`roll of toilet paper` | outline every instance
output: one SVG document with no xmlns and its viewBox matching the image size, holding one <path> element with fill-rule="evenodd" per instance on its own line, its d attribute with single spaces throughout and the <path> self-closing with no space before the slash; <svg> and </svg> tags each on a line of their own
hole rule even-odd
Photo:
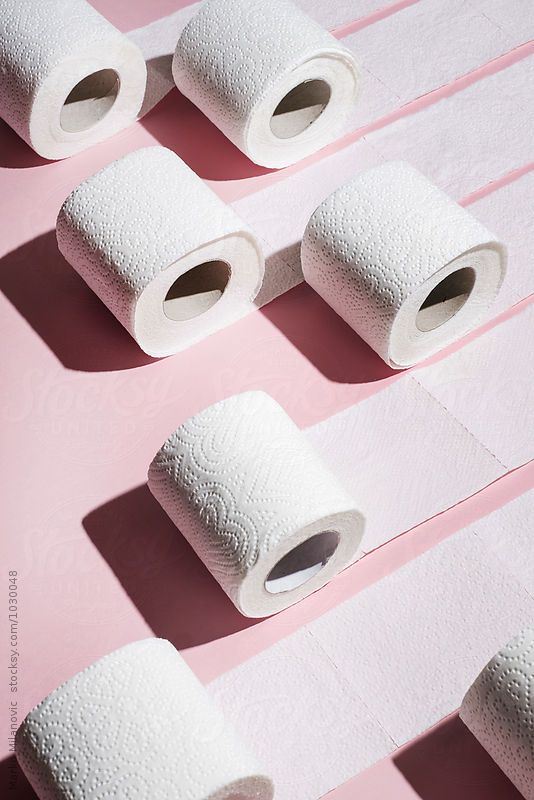
<svg viewBox="0 0 534 800">
<path fill-rule="evenodd" d="M 528 800 L 534 800 L 534 628 L 525 630 L 499 651 L 484 668 L 464 697 L 460 711 L 461 719 L 519 791 Z"/>
<path fill-rule="evenodd" d="M 323 298 L 391 367 L 401 369 L 421 361 L 461 337 L 480 321 L 497 294 L 504 276 L 506 258 L 505 249 L 482 224 L 405 162 L 390 162 L 366 171 L 334 192 L 316 209 L 305 230 L 301 248 L 302 267 L 305 279 Z"/>
<path fill-rule="evenodd" d="M 304 435 L 275 401 L 263 392 L 253 391 L 228 398 L 199 413 L 183 424 L 168 438 L 150 465 L 148 483 L 151 491 L 240 611 L 246 616 L 261 617 L 280 611 L 321 587 L 354 559 L 362 536 L 364 520 L 354 503 L 306 440 Z"/>
<path fill-rule="evenodd" d="M 79 185 L 64 202 L 57 220 L 57 240 L 61 252 L 147 353 L 153 356 L 165 356 L 176 352 L 208 335 L 243 315 L 259 289 L 263 275 L 263 258 L 259 243 L 231 208 L 221 201 L 179 157 L 165 148 L 157 146 L 138 150 L 112 163 Z"/>
<path fill-rule="evenodd" d="M 141 51 L 84 0 L 0 0 L 0 116 L 40 155 L 49 159 L 60 159 L 74 154 L 120 130 L 134 120 L 142 104 L 146 82 L 146 65 Z"/>
<path fill-rule="evenodd" d="M 294 163 L 329 143 L 342 131 L 343 125 L 355 102 L 358 83 L 358 71 L 352 54 L 331 35 L 288 0 L 207 0 L 181 33 L 173 60 L 173 75 L 178 88 L 241 150 L 255 163 L 269 167 L 281 167 Z"/>
<path fill-rule="evenodd" d="M 89 798 L 151 798 L 155 800 L 222 800 L 239 797 L 243 800 L 271 800 L 273 793 L 272 781 L 260 771 L 255 761 L 239 741 L 190 669 L 169 641 L 153 638 L 132 643 L 102 658 L 57 688 L 28 714 L 16 733 L 15 750 L 18 762 L 41 800 L 83 800 Z"/>
</svg>

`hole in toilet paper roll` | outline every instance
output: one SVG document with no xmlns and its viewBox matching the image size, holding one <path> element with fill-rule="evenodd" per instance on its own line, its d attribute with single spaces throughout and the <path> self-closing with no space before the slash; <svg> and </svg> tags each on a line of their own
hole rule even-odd
<svg viewBox="0 0 534 800">
<path fill-rule="evenodd" d="M 449 320 L 460 310 L 467 300 L 473 288 L 476 277 L 475 271 L 470 267 L 465 267 L 452 273 L 442 280 L 429 294 L 421 306 L 416 317 L 416 327 L 423 332 L 430 331 L 440 326 Z"/>
<path fill-rule="evenodd" d="M 89 75 L 75 85 L 67 97 L 60 112 L 60 125 L 64 131 L 73 133 L 86 130 L 100 121 L 111 109 L 118 95 L 120 82 L 118 74 L 112 69 L 103 69 Z"/>
<path fill-rule="evenodd" d="M 330 100 L 331 92 L 330 86 L 324 81 L 318 79 L 305 81 L 292 89 L 280 102 L 276 108 L 271 119 L 270 125 L 272 133 L 279 138 L 284 139 L 293 137 L 301 133 L 311 125 L 321 114 Z"/>
<path fill-rule="evenodd" d="M 296 589 L 317 574 L 327 563 L 337 548 L 339 541 L 339 534 L 334 531 L 324 531 L 314 535 L 297 546 L 280 559 L 269 573 L 265 581 L 265 588 L 271 595 Z"/>
<path fill-rule="evenodd" d="M 229 265 L 222 261 L 209 261 L 194 267 L 177 278 L 168 291 L 163 303 L 164 314 L 170 319 L 176 321 L 182 321 L 190 319 L 202 314 L 218 302 L 225 290 L 229 280 L 231 270 Z"/>
</svg>

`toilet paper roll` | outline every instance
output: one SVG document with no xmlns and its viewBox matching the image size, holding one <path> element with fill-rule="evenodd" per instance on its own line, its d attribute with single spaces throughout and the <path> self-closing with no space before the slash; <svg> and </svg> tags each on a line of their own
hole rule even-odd
<svg viewBox="0 0 534 800">
<path fill-rule="evenodd" d="M 534 800 L 534 627 L 525 630 L 499 651 L 484 668 L 464 697 L 460 711 L 461 719 L 519 791 L 528 800 Z"/>
<path fill-rule="evenodd" d="M 146 82 L 146 65 L 141 51 L 84 0 L 0 0 L 0 116 L 40 155 L 49 159 L 60 159 L 74 154 L 120 130 L 134 120 L 142 104 Z"/>
<path fill-rule="evenodd" d="M 274 791 L 270 778 L 260 772 L 254 759 L 237 739 L 200 683 L 171 644 L 163 639 L 146 639 L 128 645 L 104 657 L 57 688 L 28 714 L 16 733 L 15 750 L 18 761 L 40 800 L 87 800 L 91 798 L 151 798 L 155 800 L 221 800 L 239 797 L 243 800 L 271 800 Z"/>
<path fill-rule="evenodd" d="M 57 240 L 61 252 L 135 339 L 144 351 L 153 356 L 164 356 L 177 352 L 238 318 L 258 292 L 263 276 L 263 258 L 259 243 L 231 208 L 221 201 L 181 159 L 169 150 L 159 146 L 138 150 L 112 163 L 79 185 L 64 202 L 57 220 Z"/>
<path fill-rule="evenodd" d="M 151 491 L 240 611 L 248 617 L 261 617 L 280 611 L 320 588 L 354 559 L 362 536 L 364 520 L 354 503 L 282 408 L 266 393 L 254 391 L 233 396 L 202 411 L 183 424 L 167 439 L 150 466 L 147 482 Z"/>
<path fill-rule="evenodd" d="M 353 55 L 331 35 L 288 0 L 207 0 L 181 33 L 173 60 L 173 75 L 178 88 L 241 150 L 255 163 L 269 167 L 281 167 L 294 163 L 326 145 L 342 131 L 343 125 L 355 102 L 358 83 L 358 72 Z"/>
<path fill-rule="evenodd" d="M 480 321 L 497 294 L 505 274 L 506 250 L 482 224 L 405 162 L 389 162 L 365 172 L 334 192 L 316 209 L 305 230 L 301 248 L 302 269 L 305 279 L 342 318 L 393 368 L 400 369 L 421 361 L 464 335 Z"/>
</svg>

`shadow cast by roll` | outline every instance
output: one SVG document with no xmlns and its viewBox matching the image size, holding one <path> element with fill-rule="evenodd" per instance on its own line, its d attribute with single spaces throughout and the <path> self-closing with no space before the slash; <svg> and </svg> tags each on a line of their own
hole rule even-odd
<svg viewBox="0 0 534 800">
<path fill-rule="evenodd" d="M 180 650 L 221 638 L 257 623 L 259 619 L 249 619 L 241 615 L 151 494 L 146 483 L 114 499 L 93 511 L 83 521 L 84 527 L 92 541 L 106 560 L 130 597 L 156 635 L 168 639 Z"/>
<path fill-rule="evenodd" d="M 385 379 L 398 373 L 386 364 L 328 305 L 308 284 L 302 283 L 260 308 L 261 312 L 325 377 L 334 382 L 360 384 L 371 383 Z M 273 259 L 281 257 L 292 261 L 299 256 L 294 252 L 299 246 L 292 246 L 273 255 Z M 269 279 L 269 257 L 266 262 L 266 283 Z M 261 297 L 267 293 L 264 285 L 257 304 L 261 306 Z"/>
<path fill-rule="evenodd" d="M 19 766 L 15 756 L 11 755 L 0 762 L 0 786 L 4 789 L 3 797 L 12 800 L 36 800 L 37 796 L 30 785 Z"/>
<path fill-rule="evenodd" d="M 125 370 L 155 361 L 142 352 L 140 348 L 59 252 L 54 231 L 49 231 L 8 254 L 0 262 L 0 289 L 66 367 L 73 370 L 94 371 Z"/>
<path fill-rule="evenodd" d="M 422 800 L 506 800 L 521 800 L 520 794 L 462 722 L 457 714 L 441 722 L 419 739 L 403 748 L 393 759 L 396 766 Z"/>
<path fill-rule="evenodd" d="M 273 171 L 253 163 L 196 107 L 174 87 L 149 113 L 140 120 L 141 125 L 162 145 L 174 151 L 204 180 L 218 181 L 239 180 L 268 174 Z"/>
<path fill-rule="evenodd" d="M 43 166 L 54 163 L 36 154 L 25 141 L 2 120 L 0 120 L 0 168 L 14 169 L 18 170 Z"/>
</svg>

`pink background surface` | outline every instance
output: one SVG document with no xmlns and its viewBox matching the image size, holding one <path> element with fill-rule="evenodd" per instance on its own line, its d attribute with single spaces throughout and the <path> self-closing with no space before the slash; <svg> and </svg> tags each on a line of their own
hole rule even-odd
<svg viewBox="0 0 534 800">
<path fill-rule="evenodd" d="M 65 162 L 47 163 L 38 157 L 0 121 L 1 215 L 0 274 L 3 459 L 5 526 L 2 544 L 4 568 L 19 570 L 21 660 L 19 702 L 20 717 L 60 682 L 101 655 L 129 641 L 153 634 L 170 638 L 205 682 L 268 646 L 465 525 L 534 486 L 534 463 L 527 464 L 463 503 L 384 546 L 338 577 L 327 588 L 277 617 L 257 622 L 241 617 L 151 497 L 145 485 L 146 467 L 166 435 L 190 414 L 223 397 L 248 388 L 261 388 L 272 394 L 302 427 L 318 421 L 379 389 L 395 376 L 309 288 L 302 285 L 253 315 L 182 354 L 156 362 L 146 356 L 58 253 L 53 227 L 62 200 L 79 181 L 113 159 L 144 145 L 158 143 L 174 148 L 224 199 L 235 199 L 290 172 L 271 173 L 250 163 L 175 90 L 147 118 L 100 146 Z M 519 795 L 454 716 L 408 746 L 330 794 L 336 798 L 427 800 L 494 798 L 509 800 Z M 177 0 L 94 0 L 94 5 L 122 30 L 135 28 L 186 4 Z M 10 765 L 4 736 L 0 753 L 2 786 Z M 19 776 L 16 800 L 34 795 Z M 2 714 L 7 706 L 7 678 L 2 681 Z M 6 614 L 2 613 L 2 638 L 7 643 Z M 433 100 L 427 95 L 409 107 Z"/>
</svg>

